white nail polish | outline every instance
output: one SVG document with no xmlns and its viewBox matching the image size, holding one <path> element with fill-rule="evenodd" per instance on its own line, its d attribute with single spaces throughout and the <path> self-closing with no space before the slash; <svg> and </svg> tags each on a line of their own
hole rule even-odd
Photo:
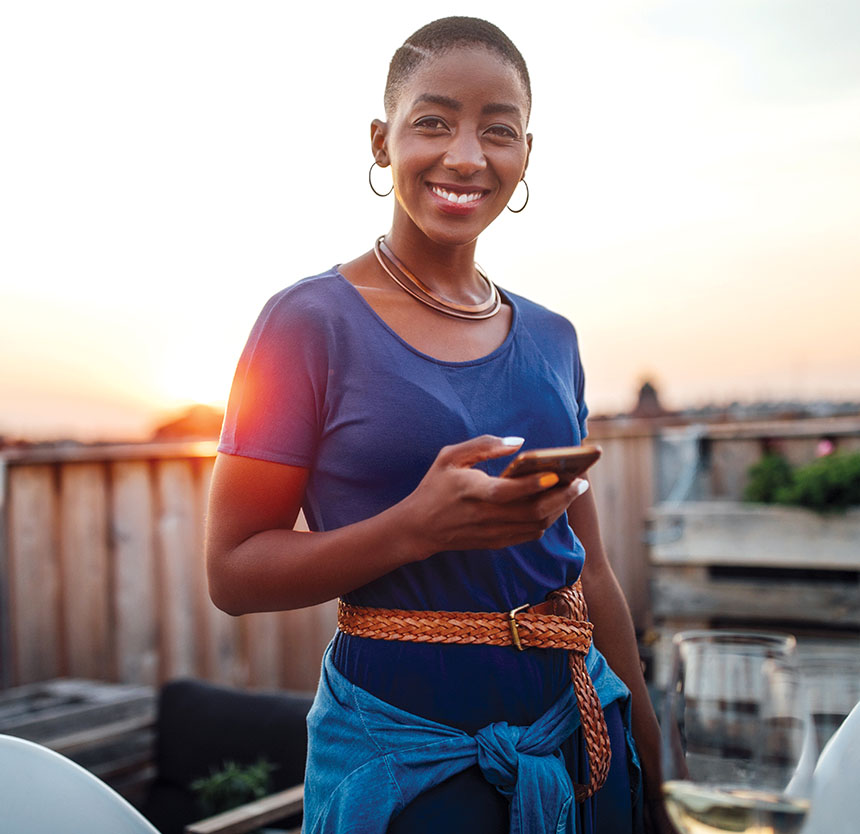
<svg viewBox="0 0 860 834">
<path fill-rule="evenodd" d="M 585 480 L 581 480 L 577 487 L 577 497 L 583 494 L 588 490 L 590 486 L 589 482 Z"/>
<path fill-rule="evenodd" d="M 514 447 L 522 445 L 524 442 L 524 438 L 515 436 L 508 436 L 501 439 L 502 444 L 506 446 Z"/>
</svg>

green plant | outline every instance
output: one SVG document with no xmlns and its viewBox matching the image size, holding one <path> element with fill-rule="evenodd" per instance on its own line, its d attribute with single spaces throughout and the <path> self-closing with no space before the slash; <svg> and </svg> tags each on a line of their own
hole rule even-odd
<svg viewBox="0 0 860 834">
<path fill-rule="evenodd" d="M 218 814 L 267 795 L 270 791 L 270 776 L 277 766 L 262 757 L 254 764 L 241 766 L 233 761 L 226 761 L 220 770 L 212 771 L 209 776 L 196 779 L 190 785 L 191 790 L 195 795 L 205 816 Z"/>
<path fill-rule="evenodd" d="M 773 503 L 779 491 L 790 486 L 793 481 L 793 474 L 791 466 L 785 458 L 780 455 L 769 453 L 762 457 L 759 461 L 751 466 L 748 472 L 748 481 L 743 496 L 745 501 L 760 503 Z"/>
<path fill-rule="evenodd" d="M 775 498 L 776 502 L 782 504 L 803 506 L 822 512 L 840 511 L 850 506 L 860 505 L 860 452 L 849 454 L 836 454 L 820 458 L 794 471 L 791 483 L 784 486 L 777 490 Z"/>
</svg>

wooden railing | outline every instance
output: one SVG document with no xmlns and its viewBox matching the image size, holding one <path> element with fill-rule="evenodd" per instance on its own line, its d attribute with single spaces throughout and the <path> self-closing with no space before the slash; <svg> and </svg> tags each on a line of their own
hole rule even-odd
<svg viewBox="0 0 860 834">
<path fill-rule="evenodd" d="M 38 449 L 0 454 L 0 688 L 66 676 L 155 685 L 173 677 L 188 675 L 234 685 L 309 690 L 316 686 L 321 655 L 336 627 L 333 603 L 304 610 L 233 618 L 217 610 L 208 599 L 202 554 L 203 524 L 215 444 L 208 442 Z M 640 630 L 651 625 L 650 577 L 647 520 L 650 509 L 685 484 L 687 459 L 705 460 L 691 470 L 689 498 L 737 499 L 749 464 L 758 458 L 766 441 L 782 443 L 788 457 L 798 463 L 813 456 L 820 438 L 835 438 L 840 449 L 860 448 L 860 418 L 832 420 L 713 425 L 701 427 L 662 427 L 650 422 L 593 422 L 590 440 L 602 444 L 605 454 L 591 475 L 607 550 Z"/>
<path fill-rule="evenodd" d="M 652 424 L 643 421 L 624 425 L 605 423 L 594 423 L 587 440 L 603 447 L 603 456 L 589 475 L 598 509 L 603 540 L 610 562 L 628 601 L 637 630 L 642 631 L 651 624 L 647 541 L 645 536 L 648 511 L 655 501 L 655 430 Z"/>
<path fill-rule="evenodd" d="M 650 562 L 652 533 L 650 529 L 651 507 L 694 500 L 740 501 L 750 467 L 767 450 L 781 452 L 793 465 L 801 465 L 815 459 L 820 441 L 828 438 L 839 452 L 860 450 L 860 417 L 849 417 L 685 424 L 677 420 L 665 423 L 631 420 L 593 421 L 588 441 L 600 444 L 605 453 L 590 475 L 601 521 L 602 534 L 611 563 L 625 593 L 639 631 L 653 625 L 653 572 Z"/>
<path fill-rule="evenodd" d="M 204 516 L 215 443 L 75 447 L 4 454 L 0 477 L 0 686 L 6 687 L 65 676 L 155 685 L 173 677 L 188 675 L 239 686 L 312 689 L 317 681 L 321 652 L 335 630 L 332 604 L 304 610 L 233 618 L 217 610 L 208 599 L 202 554 Z"/>
</svg>

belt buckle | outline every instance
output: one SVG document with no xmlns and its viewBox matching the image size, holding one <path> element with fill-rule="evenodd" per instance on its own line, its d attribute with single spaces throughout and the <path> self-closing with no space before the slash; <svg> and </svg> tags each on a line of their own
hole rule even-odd
<svg viewBox="0 0 860 834">
<path fill-rule="evenodd" d="M 508 613 L 508 622 L 514 646 L 520 651 L 524 651 L 520 638 L 518 630 L 518 626 L 516 618 L 517 614 L 531 607 L 530 604 L 527 603 L 512 609 Z"/>
</svg>

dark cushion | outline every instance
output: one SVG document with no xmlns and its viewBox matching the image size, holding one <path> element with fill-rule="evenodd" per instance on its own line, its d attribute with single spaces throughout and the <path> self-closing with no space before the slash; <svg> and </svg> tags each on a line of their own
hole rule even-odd
<svg viewBox="0 0 860 834">
<path fill-rule="evenodd" d="M 306 717 L 313 698 L 308 695 L 284 692 L 249 692 L 196 680 L 179 679 L 166 683 L 160 691 L 156 729 L 156 777 L 143 811 L 164 834 L 182 830 L 182 826 L 201 816 L 189 789 L 190 782 L 220 769 L 227 760 L 241 765 L 252 764 L 264 757 L 277 767 L 272 774 L 272 791 L 281 790 L 303 781 L 307 743 Z"/>
</svg>

